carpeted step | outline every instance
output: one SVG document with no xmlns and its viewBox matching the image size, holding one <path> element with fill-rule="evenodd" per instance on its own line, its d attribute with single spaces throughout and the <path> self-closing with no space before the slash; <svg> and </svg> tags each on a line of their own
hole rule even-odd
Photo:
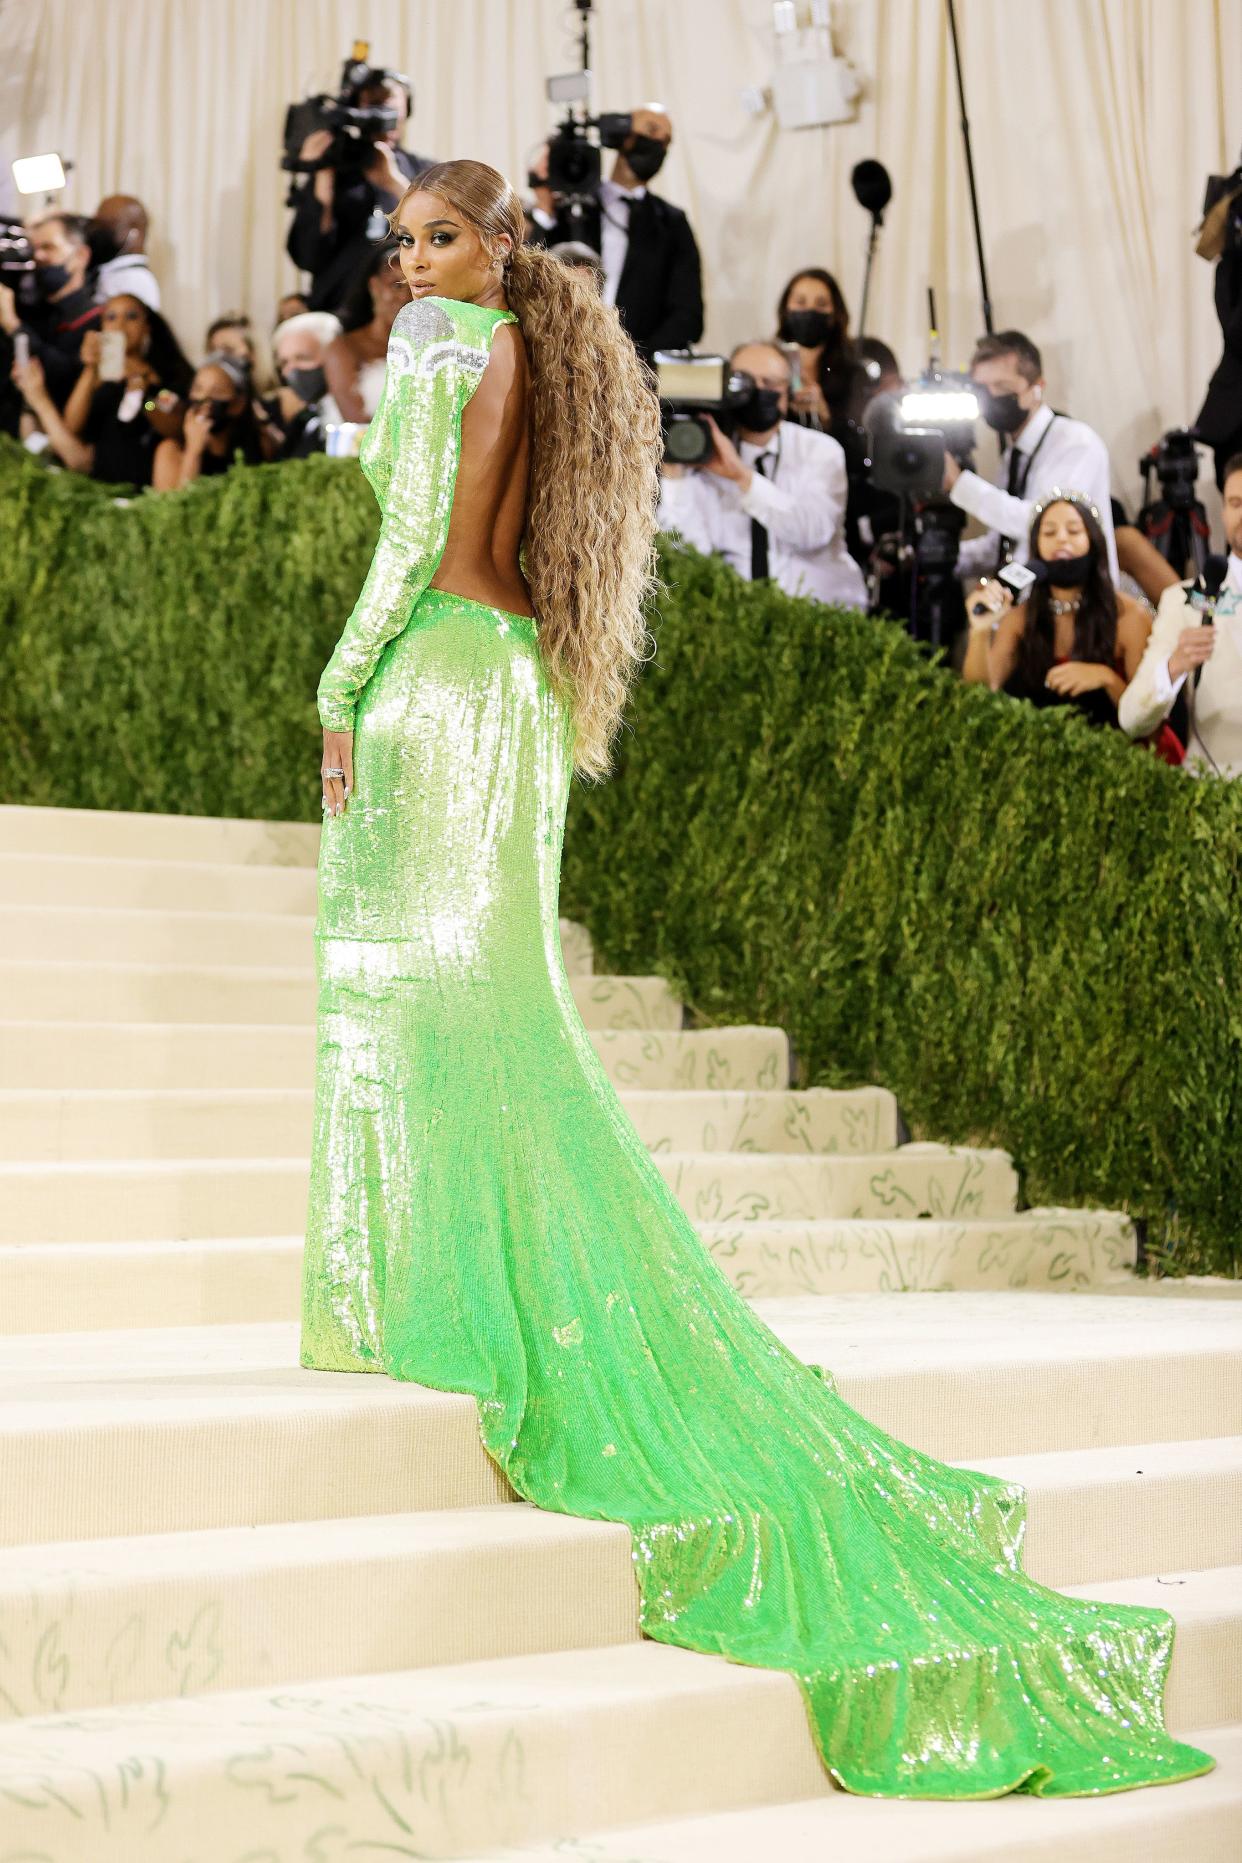
<svg viewBox="0 0 1242 1863">
<path fill-rule="evenodd" d="M 304 1227 L 308 1189 L 306 1157 L 287 1158 L 98 1160 L 0 1164 L 0 1243 L 211 1238 L 298 1233 Z M 813 1157 L 758 1153 L 654 1154 L 657 1167 L 693 1221 L 856 1217 L 882 1220 L 888 1213 L 995 1217 L 1015 1207 L 1017 1175 L 1005 1153 L 912 1145 L 886 1153 Z"/>
<path fill-rule="evenodd" d="M 206 966 L 297 967 L 313 966 L 313 915 L 271 911 L 203 911 L 87 905 L 5 904 L 5 957 L 10 961 L 201 965 Z M 567 971 L 572 975 L 588 974 L 593 967 L 590 940 L 585 928 L 569 920 L 560 921 L 560 938 Z M 5 878 L 4 856 L 0 856 L 0 882 Z"/>
<path fill-rule="evenodd" d="M 812 1221 L 831 1217 L 885 1220 L 930 1216 L 939 1218 L 996 1217 L 1014 1210 L 1018 1191 L 1017 1173 L 1004 1151 L 917 1144 L 882 1153 L 816 1157 L 745 1153 L 655 1154 L 655 1160 L 682 1205 L 696 1221 L 733 1224 L 750 1221 Z"/>
<path fill-rule="evenodd" d="M 834 1814 L 846 1803 L 817 1759 L 797 1686 L 786 1676 L 647 1642 L 221 1694 L 30 1720 L 5 1728 L 0 1790 L 8 1800 L 5 1837 L 17 1854 L 90 1856 L 91 1863 L 167 1863 L 173 1857 L 310 1856 L 322 1844 L 326 1817 L 358 1853 L 466 1858 L 492 1848 L 655 1820 L 809 1799 Z M 1184 1818 L 1202 1799 L 1222 1800 L 1212 1776 L 1121 1798 L 1145 1800 L 1142 1829 L 1180 1794 Z M 859 1799 L 873 1831 L 895 1811 L 938 1809 Z M 1099 1800 L 1071 1801 L 1080 1830 Z M 960 1821 L 988 1806 L 943 1806 Z M 750 1850 L 748 1862 L 787 1855 L 787 1850 Z M 628 1858 L 660 1854 L 631 1844 Z"/>
<path fill-rule="evenodd" d="M 0 1089 L 59 1087 L 229 1087 L 240 1080 L 249 1086 L 308 1087 L 314 1078 L 314 1032 L 311 1026 L 117 1023 L 103 1022 L 63 1024 L 11 1019 L 0 1023 Z M 619 1087 L 774 1089 L 789 1083 L 789 1039 L 781 1029 L 740 1026 L 719 1029 L 664 1031 L 592 1030 L 591 1040 L 612 1082 Z"/>
<path fill-rule="evenodd" d="M 10 1337 L 0 1341 L 0 1544 L 487 1504 L 509 1493 L 480 1449 L 474 1402 L 376 1376 L 311 1373 L 297 1368 L 298 1331 L 291 1323 Z M 1154 1444 L 1242 1435 L 1242 1310 L 1236 1303 L 1124 1301 L 1084 1295 L 914 1293 L 759 1303 L 759 1310 L 795 1352 L 832 1371 L 842 1397 L 882 1428 L 938 1458 L 966 1463 L 1131 1443 Z M 1178 1563 L 1208 1563 L 1181 1549 Z M 1111 1574 L 1078 1568 L 1083 1579 Z"/>
<path fill-rule="evenodd" d="M 1030 1211 L 978 1222 L 887 1224 L 846 1219 L 807 1224 L 696 1225 L 724 1271 L 748 1298 L 817 1293 L 1033 1288 L 1070 1293 L 1142 1289 L 1144 1284 L 1123 1265 L 1132 1257 L 1132 1233 L 1126 1219 L 1093 1212 L 1054 1213 Z M 197 1325 L 296 1318 L 301 1296 L 302 1237 L 298 1235 L 83 1243 L 72 1241 L 0 1245 L 0 1333 L 95 1330 L 117 1327 Z M 809 1238 L 805 1259 L 786 1242 L 789 1229 Z M 761 1275 L 752 1270 L 751 1229 L 765 1266 Z M 929 1231 L 904 1253 L 908 1230 Z M 904 1258 L 907 1279 L 897 1279 L 891 1264 Z"/>
<path fill-rule="evenodd" d="M 581 1842 L 568 1828 L 552 1843 L 517 1849 L 476 1851 L 468 1863 L 566 1863 L 579 1857 L 593 1863 L 933 1863 L 1237 1863 L 1242 1822 L 1242 1726 L 1181 1731 L 1185 1739 L 1217 1758 L 1213 1772 L 1178 1784 L 1091 1798 L 1042 1798 L 1021 1794 L 988 1801 L 947 1805 L 925 1801 L 883 1801 L 840 1793 L 755 1809 L 679 1818 L 672 1822 L 587 1832 Z"/>
<path fill-rule="evenodd" d="M 0 1720 L 155 1698 L 623 1642 L 640 1635 L 631 1537 L 625 1526 L 544 1513 L 523 1505 L 492 1507 L 370 1516 L 23 1545 L 0 1550 Z M 1175 1565 L 1156 1576 L 1062 1585 L 1077 1595 L 1167 1607 L 1179 1623 L 1168 1716 L 1186 1726 L 1242 1717 L 1242 1567 L 1179 1571 Z M 1039 1527 L 1064 1501 L 1064 1489 L 1033 1489 L 1027 1571 L 1047 1583 Z M 1090 1493 L 1094 1506 L 1076 1511 L 1098 1531 L 1105 1523 L 1109 1483 Z M 1021 1480 L 1025 1464 L 1016 1457 L 1005 1473 Z"/>
<path fill-rule="evenodd" d="M 739 1290 L 751 1298 L 846 1292 L 1042 1288 L 1069 1291 L 1094 1288 L 1111 1279 L 1132 1287 L 1137 1242 L 1131 1220 L 1118 1212 L 1034 1209 L 988 1217 L 811 1221 L 721 1221 L 698 1224 L 716 1261 Z"/>
<path fill-rule="evenodd" d="M 300 1088 L 10 1088 L 0 1091 L 0 1160 L 28 1162 L 97 1158 L 290 1157 L 308 1150 L 314 1095 L 310 1085 Z M 821 1088 L 763 1091 L 622 1090 L 622 1102 L 650 1150 L 667 1152 L 772 1152 L 810 1155 L 886 1151 L 897 1143 L 895 1098 L 886 1090 L 869 1087 L 847 1090 Z"/>
<path fill-rule="evenodd" d="M 188 858 L 132 858 L 44 853 L 0 853 L 0 897 L 27 906 L 236 914 L 288 914 L 302 920 L 313 917 L 316 909 L 316 872 L 313 867 L 222 864 Z"/>
<path fill-rule="evenodd" d="M 20 1006 L 25 1019 L 68 1024 L 100 1021 L 169 1024 L 264 1024 L 313 1025 L 317 998 L 312 953 L 306 950 L 307 966 L 298 969 L 170 964 L 87 963 L 78 960 L 18 962 L 0 960 L 0 1002 Z M 587 976 L 570 977 L 575 1004 L 586 1027 L 634 1030 L 673 1030 L 682 1027 L 683 1008 L 662 977 L 653 976 Z"/>
<path fill-rule="evenodd" d="M 626 1526 L 547 1513 L 522 1505 L 360 1517 L 22 1546 L 0 1550 L 0 1720 L 144 1700 L 605 1645 L 638 1639 L 638 1599 L 630 1534 Z"/>
<path fill-rule="evenodd" d="M 0 805 L 0 854 L 187 860 L 208 863 L 313 867 L 318 859 L 319 824 L 21 805 Z"/>
</svg>

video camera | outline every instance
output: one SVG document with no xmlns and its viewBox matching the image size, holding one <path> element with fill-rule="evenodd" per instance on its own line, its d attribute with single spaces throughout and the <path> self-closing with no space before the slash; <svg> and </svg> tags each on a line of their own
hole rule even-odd
<svg viewBox="0 0 1242 1863">
<path fill-rule="evenodd" d="M 548 78 L 545 87 L 548 102 L 567 105 L 566 114 L 548 141 L 547 185 L 569 226 L 568 238 L 585 238 L 598 250 L 598 232 L 595 226 L 602 169 L 602 149 L 620 149 L 632 131 L 632 114 L 607 112 L 592 117 L 584 106 L 587 100 L 590 76 L 586 70 Z M 596 234 L 592 239 L 587 232 L 588 225 Z"/>
<path fill-rule="evenodd" d="M 734 409 L 748 400 L 755 387 L 754 378 L 744 371 L 733 369 L 725 356 L 675 351 L 655 351 L 653 358 L 659 394 L 665 461 L 677 465 L 701 465 L 711 454 L 715 443 L 705 416 L 711 414 L 723 431 L 732 427 Z"/>
<path fill-rule="evenodd" d="M 21 222 L 0 217 L 0 282 L 13 290 L 20 312 L 29 311 L 37 300 L 34 257 L 30 240 Z"/>
<path fill-rule="evenodd" d="M 980 412 L 979 393 L 968 377 L 931 370 L 900 391 L 874 396 L 866 409 L 866 426 L 871 458 L 869 477 L 882 490 L 922 501 L 940 496 L 946 455 L 951 453 L 964 468 L 973 462 L 975 424 Z"/>
<path fill-rule="evenodd" d="M 341 172 L 362 170 L 370 161 L 374 143 L 396 125 L 397 111 L 386 105 L 362 105 L 359 100 L 365 92 L 387 82 L 400 85 L 406 93 L 407 103 L 412 108 L 412 90 L 408 79 L 402 72 L 369 64 L 369 42 L 355 40 L 350 57 L 344 60 L 337 94 L 317 93 L 289 106 L 284 123 L 282 169 L 293 174 L 310 174 L 324 165 Z M 300 152 L 306 138 L 318 129 L 332 132 L 333 142 L 324 155 L 313 160 L 301 160 Z"/>
<path fill-rule="evenodd" d="M 962 597 L 955 571 L 966 516 L 942 492 L 945 458 L 950 452 L 964 468 L 972 464 L 980 397 L 969 377 L 941 372 L 934 360 L 926 373 L 901 391 L 874 396 L 865 414 L 869 455 L 868 477 L 874 486 L 899 498 L 899 527 L 878 541 L 872 598 L 879 600 L 878 563 L 902 570 L 904 612 L 911 635 L 939 647 L 949 644 L 963 616 Z M 892 591 L 886 588 L 885 600 L 897 610 Z"/>
</svg>

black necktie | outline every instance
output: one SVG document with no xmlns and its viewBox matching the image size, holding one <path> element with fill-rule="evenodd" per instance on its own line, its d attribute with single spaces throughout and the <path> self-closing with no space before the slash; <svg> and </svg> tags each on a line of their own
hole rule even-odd
<svg viewBox="0 0 1242 1863">
<path fill-rule="evenodd" d="M 751 522 L 751 580 L 756 581 L 769 578 L 769 558 L 768 551 L 769 539 L 766 527 L 758 520 L 752 517 Z M 753 470 L 762 476 L 767 476 L 764 469 L 764 460 L 768 455 L 761 455 L 753 461 Z"/>
<path fill-rule="evenodd" d="M 1011 443 L 1008 466 L 1008 479 L 1007 490 L 1010 496 L 1019 496 L 1023 488 L 1023 468 L 1025 456 L 1015 443 Z"/>
<path fill-rule="evenodd" d="M 1007 485 L 1007 491 L 1010 496 L 1020 496 L 1024 488 L 1026 473 L 1029 469 L 1029 459 L 1012 440 L 1009 447 Z M 1014 540 L 1007 537 L 1000 537 L 996 569 L 1003 568 L 1012 557 Z"/>
</svg>

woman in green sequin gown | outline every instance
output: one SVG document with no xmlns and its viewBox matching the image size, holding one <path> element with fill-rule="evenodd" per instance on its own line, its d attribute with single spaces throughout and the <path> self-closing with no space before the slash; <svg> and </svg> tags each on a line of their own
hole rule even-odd
<svg viewBox="0 0 1242 1863">
<path fill-rule="evenodd" d="M 416 295 L 393 325 L 386 386 L 361 457 L 384 514 L 368 580 L 318 688 L 327 774 L 317 927 L 318 1048 L 301 1362 L 318 1369 L 376 1373 L 474 1397 L 484 1446 L 521 1497 L 545 1509 L 629 1525 L 646 1636 L 796 1676 L 825 1767 L 852 1793 L 929 1798 L 1101 1794 L 1205 1773 L 1213 1758 L 1168 1736 L 1161 1711 L 1174 1625 L 1165 1612 L 1072 1599 L 1029 1580 L 1020 1567 L 1025 1492 L 1015 1484 L 932 1460 L 873 1426 L 777 1340 L 716 1267 L 621 1106 L 576 1011 L 557 933 L 559 865 L 575 738 L 572 708 L 553 690 L 516 563 L 470 543 L 490 448 L 519 479 L 525 458 L 506 424 L 525 390 L 520 336 L 494 357 L 497 331 L 518 322 L 504 295 L 570 289 L 548 255 L 521 251 L 521 212 L 502 178 L 476 164 L 449 163 L 422 177 L 398 207 L 402 267 Z M 461 419 L 491 363 L 506 373 L 492 429 Z M 615 318 L 592 305 L 603 341 L 623 343 Z M 455 490 L 469 475 L 473 507 L 454 512 Z M 519 596 L 492 606 L 500 575 Z"/>
</svg>

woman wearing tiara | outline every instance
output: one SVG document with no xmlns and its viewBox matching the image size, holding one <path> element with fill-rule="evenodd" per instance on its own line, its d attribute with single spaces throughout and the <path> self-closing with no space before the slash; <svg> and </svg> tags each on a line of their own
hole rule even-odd
<svg viewBox="0 0 1242 1863">
<path fill-rule="evenodd" d="M 319 685 L 325 816 L 320 859 L 318 1064 L 303 1313 L 303 1364 L 326 1370 L 379 1373 L 474 1397 L 484 1446 L 522 1497 L 542 1508 L 629 1525 L 647 1636 L 797 1677 L 825 1766 L 852 1793 L 945 1799 L 1106 1793 L 1209 1771 L 1211 1756 L 1167 1736 L 1161 1707 L 1174 1627 L 1166 1612 L 1067 1598 L 1022 1573 L 1023 1489 L 920 1454 L 869 1423 L 770 1333 L 714 1264 L 620 1104 L 576 1012 L 557 935 L 559 866 L 570 773 L 604 776 L 630 681 L 645 654 L 661 430 L 650 380 L 589 275 L 525 245 L 518 198 L 494 169 L 467 160 L 436 165 L 411 185 L 392 218 L 410 299 L 393 324 L 385 388 L 361 458 L 384 512 L 380 538 L 361 596 Z"/>
</svg>

